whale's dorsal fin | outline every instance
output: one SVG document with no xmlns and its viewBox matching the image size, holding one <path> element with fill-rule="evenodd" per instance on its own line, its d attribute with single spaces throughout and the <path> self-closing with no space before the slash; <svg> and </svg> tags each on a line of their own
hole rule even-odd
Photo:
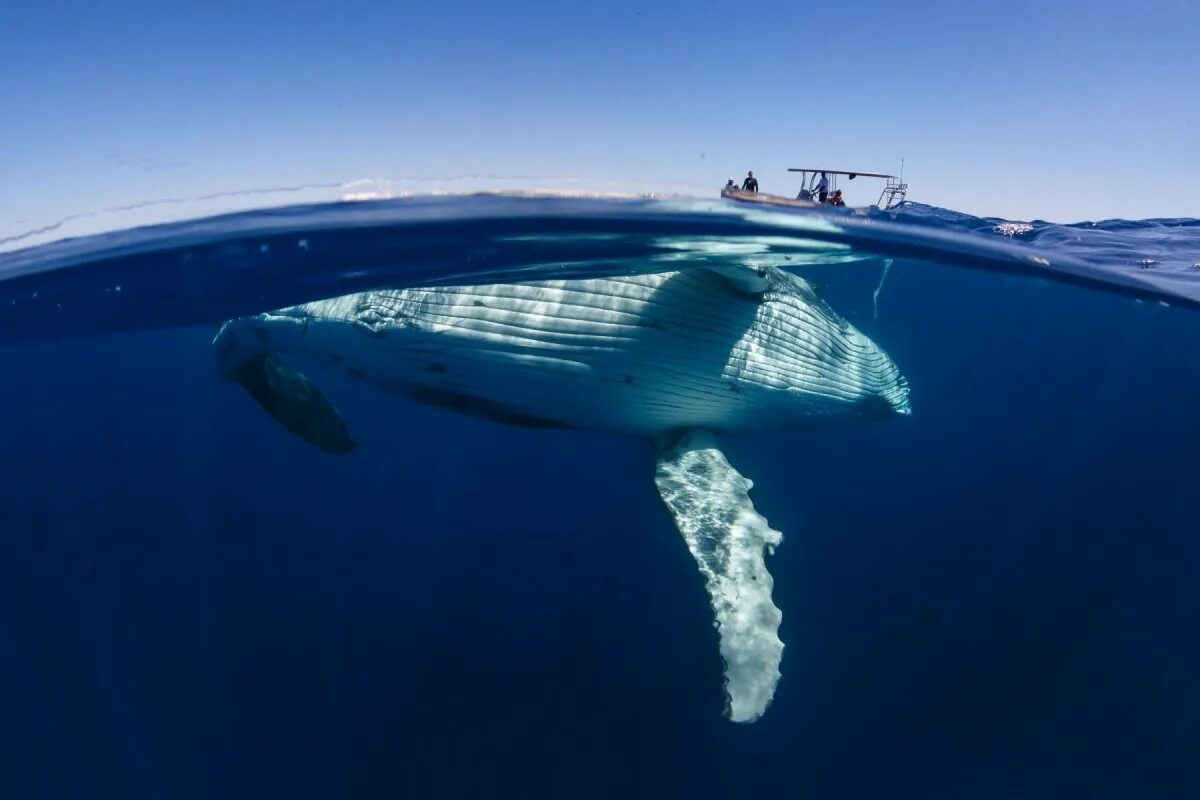
<svg viewBox="0 0 1200 800">
<path fill-rule="evenodd" d="M 270 354 L 260 353 L 229 370 L 229 377 L 241 384 L 269 415 L 294 434 L 323 450 L 333 453 L 348 453 L 356 447 L 341 416 L 333 405 L 304 375 Z"/>
<path fill-rule="evenodd" d="M 773 581 L 764 564 L 764 547 L 771 552 L 783 539 L 754 509 L 748 494 L 753 484 L 730 465 L 709 432 L 693 429 L 661 451 L 656 470 L 656 485 L 702 574 L 714 609 L 725 671 L 728 716 L 736 722 L 752 722 L 762 714 L 773 698 L 784 646 L 777 634 L 782 615 L 771 599 Z"/>
</svg>

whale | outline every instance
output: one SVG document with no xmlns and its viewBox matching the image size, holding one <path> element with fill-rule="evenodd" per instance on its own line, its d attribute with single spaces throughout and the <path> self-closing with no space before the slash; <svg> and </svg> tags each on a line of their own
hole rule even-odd
<svg viewBox="0 0 1200 800">
<path fill-rule="evenodd" d="M 755 509 L 749 496 L 753 483 L 730 464 L 720 448 L 720 436 L 752 430 L 878 421 L 910 415 L 908 381 L 882 348 L 836 313 L 807 280 L 782 269 L 735 264 L 615 277 L 364 291 L 227 320 L 212 341 L 221 376 L 244 389 L 282 427 L 326 453 L 345 455 L 359 447 L 346 421 L 310 376 L 329 369 L 398 397 L 512 425 L 568 429 L 596 429 L 652 441 L 658 457 L 652 474 L 659 494 L 702 575 L 713 613 L 724 670 L 725 716 L 736 722 L 752 722 L 766 712 L 780 679 L 784 645 L 778 635 L 782 614 L 772 599 L 773 581 L 765 561 L 783 539 Z"/>
</svg>

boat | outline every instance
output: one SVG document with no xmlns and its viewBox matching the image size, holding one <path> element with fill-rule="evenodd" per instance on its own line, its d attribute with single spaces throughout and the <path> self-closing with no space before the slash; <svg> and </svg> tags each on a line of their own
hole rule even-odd
<svg viewBox="0 0 1200 800">
<path fill-rule="evenodd" d="M 801 190 L 795 198 L 761 192 L 747 191 L 734 186 L 728 186 L 721 191 L 721 197 L 739 201 L 770 205 L 828 210 L 863 215 L 873 211 L 890 209 L 904 202 L 908 187 L 901 176 L 884 173 L 805 168 L 789 168 L 787 172 L 800 173 L 801 181 Z M 813 188 L 822 173 L 829 178 L 829 192 L 832 193 L 838 189 L 839 178 L 845 177 L 847 181 L 862 177 L 885 180 L 878 202 L 872 206 L 858 207 L 834 206 L 828 203 L 821 203 L 815 197 Z"/>
</svg>

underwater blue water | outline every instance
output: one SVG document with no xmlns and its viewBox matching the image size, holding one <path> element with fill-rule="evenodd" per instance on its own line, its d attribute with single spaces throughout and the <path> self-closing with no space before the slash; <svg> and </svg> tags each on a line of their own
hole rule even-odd
<svg viewBox="0 0 1200 800">
<path fill-rule="evenodd" d="M 609 797 L 614 796 L 1191 797 L 1200 789 L 1199 543 L 1195 540 L 1200 344 L 1200 222 L 1185 220 L 1012 227 L 918 205 L 864 219 L 760 210 L 725 204 L 448 198 L 258 212 L 0 254 L 0 363 L 3 369 L 0 588 L 0 794 L 5 797 Z M 221 318 L 385 283 L 414 285 L 657 271 L 724 261 L 792 264 L 834 308 L 885 348 L 909 379 L 914 415 L 885 423 L 723 436 L 723 451 L 754 483 L 754 505 L 786 538 L 770 561 L 786 648 L 776 700 L 758 722 L 738 726 L 721 717 L 722 670 L 704 585 L 654 488 L 654 448 L 640 439 L 596 432 L 519 429 L 410 403 L 332 374 L 321 378 L 361 442 L 351 456 L 329 456 L 286 434 L 237 388 L 218 379 L 210 340 Z M 813 241 L 843 250 L 811 258 Z"/>
</svg>

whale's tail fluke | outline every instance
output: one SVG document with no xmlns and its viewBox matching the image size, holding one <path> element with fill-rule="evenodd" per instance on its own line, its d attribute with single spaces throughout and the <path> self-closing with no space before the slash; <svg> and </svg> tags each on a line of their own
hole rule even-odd
<svg viewBox="0 0 1200 800">
<path fill-rule="evenodd" d="M 773 581 L 764 563 L 764 548 L 770 552 L 783 539 L 753 507 L 748 495 L 752 483 L 731 466 L 708 431 L 694 430 L 686 432 L 673 446 L 662 449 L 656 469 L 656 484 L 704 578 L 715 614 L 725 672 L 728 717 L 737 722 L 751 722 L 760 717 L 774 697 L 784 645 L 777 635 L 782 615 L 771 599 Z"/>
<path fill-rule="evenodd" d="M 343 419 L 333 405 L 304 375 L 270 355 L 261 354 L 253 357 L 231 371 L 230 376 L 243 386 L 269 415 L 290 431 L 304 440 L 327 452 L 340 454 L 352 451 L 356 446 Z"/>
<path fill-rule="evenodd" d="M 357 446 L 336 407 L 317 389 L 307 377 L 272 354 L 258 349 L 240 328 L 238 320 L 224 324 L 214 342 L 220 362 L 220 370 L 227 378 L 240 384 L 272 418 L 298 437 L 327 452 L 340 454 L 352 451 Z"/>
</svg>

